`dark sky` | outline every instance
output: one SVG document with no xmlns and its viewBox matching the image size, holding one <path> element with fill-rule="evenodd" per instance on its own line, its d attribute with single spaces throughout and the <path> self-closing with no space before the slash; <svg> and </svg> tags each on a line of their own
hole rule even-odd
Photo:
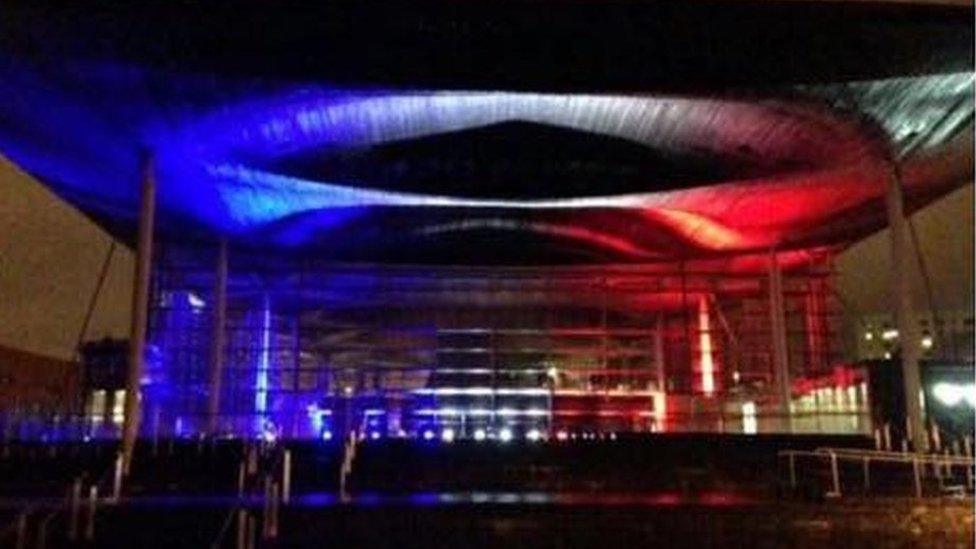
<svg viewBox="0 0 976 549">
<path fill-rule="evenodd" d="M 0 156 L 0 344 L 57 357 L 71 358 L 87 305 L 111 240 L 100 229 Z M 967 185 L 917 214 L 914 219 L 934 287 L 937 306 L 944 310 L 973 310 L 974 223 L 973 186 Z M 887 312 L 890 267 L 887 231 L 882 231 L 851 247 L 835 264 L 839 272 L 838 289 L 851 308 L 862 314 Z M 133 257 L 122 246 L 117 251 L 88 333 L 89 337 L 108 335 L 126 337 Z M 928 309 L 920 278 L 915 276 L 916 308 Z M 917 273 L 914 262 L 908 268 Z"/>
</svg>

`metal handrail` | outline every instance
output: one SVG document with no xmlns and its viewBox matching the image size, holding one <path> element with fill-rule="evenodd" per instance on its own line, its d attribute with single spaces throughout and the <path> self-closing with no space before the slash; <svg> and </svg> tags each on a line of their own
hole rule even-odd
<svg viewBox="0 0 976 549">
<path fill-rule="evenodd" d="M 909 453 L 877 450 L 842 448 L 826 447 L 820 447 L 813 451 L 818 454 L 828 454 L 833 453 L 839 456 L 861 459 L 867 458 L 873 461 L 902 462 L 908 462 L 917 461 L 924 464 L 943 464 L 950 463 L 954 465 L 967 465 L 972 466 L 976 465 L 976 461 L 973 457 L 943 454 L 912 452 Z M 790 449 L 783 452 L 794 452 Z"/>
<path fill-rule="evenodd" d="M 967 485 L 970 489 L 974 487 L 973 469 L 976 462 L 973 457 L 918 453 L 904 453 L 846 448 L 819 448 L 812 451 L 806 450 L 782 450 L 777 453 L 778 457 L 788 457 L 789 463 L 790 486 L 795 490 L 797 483 L 795 462 L 797 457 L 814 457 L 820 459 L 829 459 L 831 468 L 832 490 L 826 494 L 830 497 L 841 497 L 841 487 L 838 460 L 858 462 L 863 463 L 863 479 L 865 491 L 870 490 L 870 462 L 912 463 L 916 498 L 922 497 L 921 466 L 930 465 L 949 470 L 954 466 L 965 467 Z M 936 469 L 936 475 L 942 483 L 941 473 Z"/>
</svg>

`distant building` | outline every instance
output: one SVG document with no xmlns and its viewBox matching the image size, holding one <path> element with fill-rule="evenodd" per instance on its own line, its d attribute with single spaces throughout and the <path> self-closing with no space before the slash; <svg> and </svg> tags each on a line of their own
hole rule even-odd
<svg viewBox="0 0 976 549">
<path fill-rule="evenodd" d="M 0 412 L 6 415 L 59 414 L 76 412 L 80 408 L 79 387 L 81 367 L 78 363 L 44 356 L 3 346 L 0 346 Z"/>
<path fill-rule="evenodd" d="M 972 310 L 947 310 L 917 314 L 917 321 L 919 325 L 920 342 L 923 358 L 954 362 L 972 363 L 974 356 L 974 314 Z M 886 360 L 896 356 L 900 343 L 900 339 L 893 314 L 870 314 L 859 318 L 854 324 L 854 347 L 857 360 Z"/>
</svg>

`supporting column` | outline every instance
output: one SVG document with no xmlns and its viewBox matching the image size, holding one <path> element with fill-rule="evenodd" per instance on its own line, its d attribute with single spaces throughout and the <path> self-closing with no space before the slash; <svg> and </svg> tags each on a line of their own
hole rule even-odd
<svg viewBox="0 0 976 549">
<path fill-rule="evenodd" d="M 656 316 L 653 340 L 653 358 L 656 370 L 657 382 L 658 386 L 657 389 L 662 392 L 666 392 L 666 373 L 664 361 L 664 336 L 663 332 L 664 328 L 663 314 L 659 312 Z"/>
<path fill-rule="evenodd" d="M 901 188 L 900 173 L 896 165 L 891 164 L 887 183 L 886 204 L 890 231 L 891 257 L 892 294 L 901 352 L 901 365 L 905 397 L 906 427 L 916 451 L 927 451 L 927 440 L 921 401 L 922 397 L 919 364 L 919 348 L 920 342 L 918 325 L 914 318 L 910 290 L 910 280 L 907 275 L 910 266 L 907 236 L 907 225 Z"/>
<path fill-rule="evenodd" d="M 208 407 L 208 433 L 215 436 L 219 428 L 219 418 L 224 359 L 226 311 L 227 259 L 227 241 L 222 238 L 219 244 L 215 268 L 215 279 L 213 297 L 210 361 L 209 396 Z"/>
<path fill-rule="evenodd" d="M 805 300 L 805 325 L 807 341 L 807 357 L 806 365 L 809 371 L 820 372 L 826 364 L 825 353 L 826 342 L 824 320 L 823 281 L 811 277 L 807 284 L 808 290 Z"/>
<path fill-rule="evenodd" d="M 782 275 L 775 250 L 770 252 L 769 277 L 769 300 L 772 354 L 776 385 L 779 403 L 779 413 L 789 427 L 789 420 L 791 392 L 791 385 L 786 325 L 785 306 L 783 295 Z"/>
<path fill-rule="evenodd" d="M 133 453 L 139 432 L 142 400 L 141 385 L 148 314 L 149 288 L 150 284 L 155 208 L 155 163 L 151 154 L 147 154 L 143 159 L 141 193 L 133 293 L 132 293 L 128 365 L 122 446 L 124 470 L 127 475 L 130 470 Z"/>
</svg>

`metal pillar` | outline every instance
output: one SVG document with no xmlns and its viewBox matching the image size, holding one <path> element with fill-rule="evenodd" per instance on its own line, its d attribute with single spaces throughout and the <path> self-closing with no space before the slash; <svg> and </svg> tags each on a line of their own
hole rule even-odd
<svg viewBox="0 0 976 549">
<path fill-rule="evenodd" d="M 666 373 L 664 361 L 664 336 L 663 332 L 664 328 L 663 314 L 659 313 L 656 316 L 653 340 L 653 357 L 657 376 L 658 390 L 662 392 L 666 392 Z"/>
<path fill-rule="evenodd" d="M 822 281 L 812 278 L 807 283 L 807 294 L 805 298 L 805 324 L 807 340 L 807 355 L 806 366 L 813 371 L 821 371 L 825 364 L 825 348 L 824 309 Z"/>
<path fill-rule="evenodd" d="M 907 275 L 910 263 L 907 236 L 907 225 L 901 188 L 900 173 L 897 166 L 892 163 L 888 176 L 886 198 L 887 214 L 890 228 L 892 293 L 901 352 L 901 363 L 905 397 L 906 417 L 906 428 L 916 451 L 927 451 L 927 438 L 921 401 L 922 397 L 919 364 L 919 352 L 920 340 L 918 326 L 913 314 L 910 289 L 910 280 Z"/>
<path fill-rule="evenodd" d="M 790 410 L 789 406 L 791 397 L 788 346 L 787 341 L 785 307 L 783 295 L 782 276 L 776 252 L 771 250 L 769 268 L 769 298 L 772 356 L 781 417 L 788 422 Z"/>
<path fill-rule="evenodd" d="M 143 158 L 140 207 L 133 292 L 131 306 L 128 366 L 122 444 L 124 471 L 129 473 L 139 428 L 141 409 L 141 397 L 140 384 L 142 375 L 147 322 L 153 239 L 155 204 L 155 163 L 152 155 L 148 154 Z"/>
<path fill-rule="evenodd" d="M 227 263 L 227 240 L 222 238 L 219 244 L 215 270 L 215 276 L 211 338 L 208 414 L 208 432 L 212 435 L 216 435 L 219 425 L 219 418 L 224 358 L 226 311 L 226 289 L 228 272 Z"/>
</svg>

